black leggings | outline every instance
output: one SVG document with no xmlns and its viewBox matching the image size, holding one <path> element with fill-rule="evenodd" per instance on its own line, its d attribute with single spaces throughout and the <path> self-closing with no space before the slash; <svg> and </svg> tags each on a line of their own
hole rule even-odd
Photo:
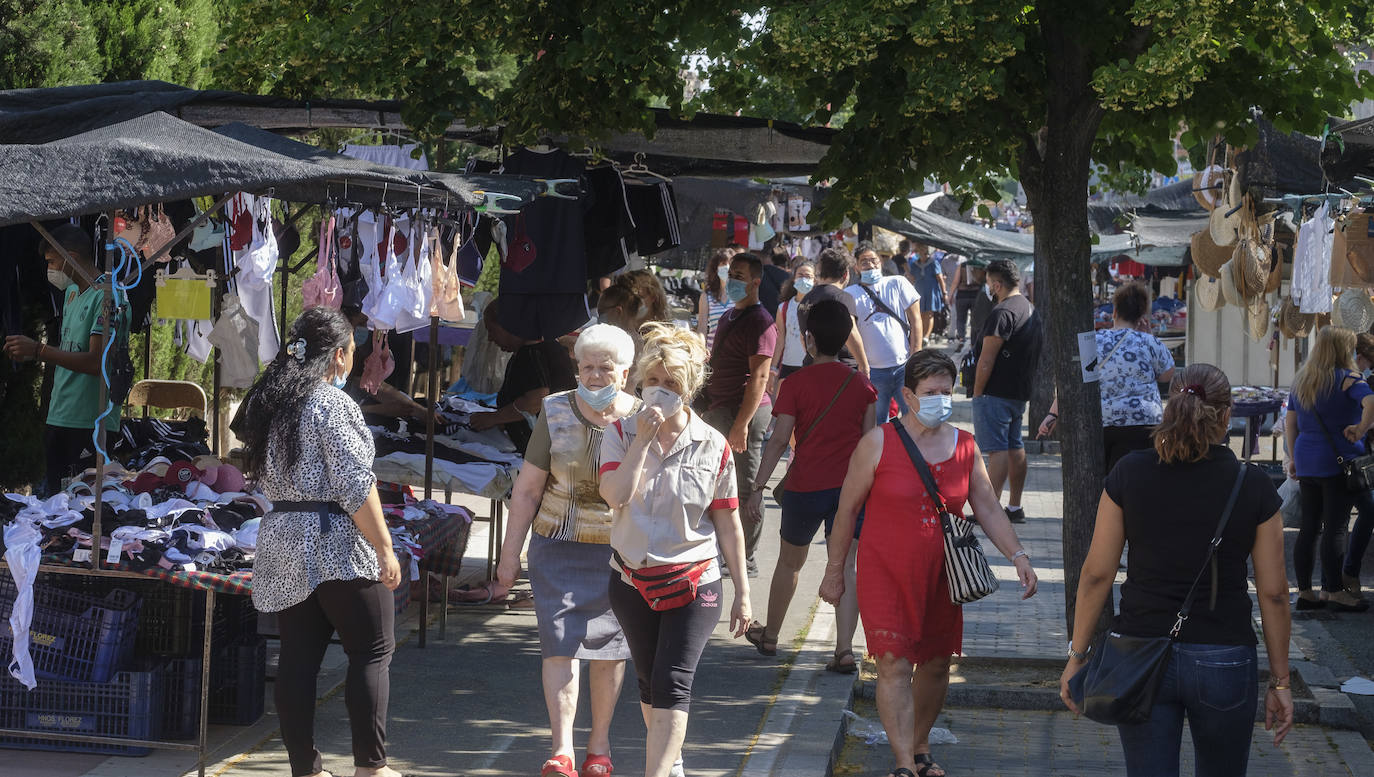
<svg viewBox="0 0 1374 777">
<path fill-rule="evenodd" d="M 46 425 L 44 437 L 46 468 L 44 484 L 48 496 L 54 494 L 62 490 L 62 479 L 79 473 L 86 465 L 94 462 L 92 428 L 71 428 Z M 107 447 L 112 447 L 115 435 L 109 434 Z"/>
<path fill-rule="evenodd" d="M 1109 474 L 1118 461 L 1127 454 L 1133 451 L 1152 448 L 1151 433 L 1154 426 L 1103 426 L 1103 435 L 1106 473 Z"/>
<path fill-rule="evenodd" d="M 1328 592 L 1342 591 L 1341 571 L 1342 567 L 1342 536 L 1356 498 L 1347 488 L 1344 475 L 1331 477 L 1300 477 L 1301 519 L 1300 528 L 1294 547 L 1293 560 L 1297 586 L 1302 591 L 1310 590 L 1315 558 L 1317 535 L 1322 535 L 1320 544 L 1322 589 Z"/>
<path fill-rule="evenodd" d="M 310 775 L 322 770 L 321 755 L 315 747 L 313 728 L 317 698 L 316 680 L 321 661 L 336 630 L 349 661 L 345 692 L 345 700 L 351 727 L 355 767 L 378 768 L 386 765 L 385 743 L 389 688 L 389 667 L 394 649 L 395 602 L 391 591 L 377 581 L 357 579 L 322 582 L 307 599 L 278 613 L 281 648 L 274 698 L 293 776 Z"/>
<path fill-rule="evenodd" d="M 726 606 L 722 599 L 722 584 L 720 580 L 699 586 L 696 600 L 684 606 L 667 611 L 656 611 L 650 608 L 636 588 L 622 580 L 618 572 L 610 575 L 609 590 L 611 607 L 621 626 L 630 649 L 637 677 L 641 702 L 654 708 L 688 711 L 696 668 L 705 647 Z"/>
</svg>

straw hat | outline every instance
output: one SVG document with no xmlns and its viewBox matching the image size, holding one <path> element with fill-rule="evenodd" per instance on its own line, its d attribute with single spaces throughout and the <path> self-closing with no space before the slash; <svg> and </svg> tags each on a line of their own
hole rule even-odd
<svg viewBox="0 0 1374 777">
<path fill-rule="evenodd" d="M 1219 277 L 1220 269 L 1231 257 L 1234 252 L 1232 248 L 1225 246 L 1219 246 L 1212 240 L 1209 229 L 1203 229 L 1193 235 L 1190 242 L 1190 249 L 1193 263 L 1197 266 L 1199 273 L 1215 278 Z"/>
<path fill-rule="evenodd" d="M 1222 266 L 1219 279 L 1223 297 L 1227 304 L 1243 308 L 1246 304 L 1246 299 L 1241 290 L 1237 276 L 1238 262 L 1233 259 Z"/>
<path fill-rule="evenodd" d="M 1196 174 L 1193 180 L 1193 195 L 1201 207 L 1210 212 L 1214 210 L 1223 198 L 1221 188 L 1224 184 L 1224 167 L 1213 164 Z"/>
<path fill-rule="evenodd" d="M 1311 331 L 1315 316 L 1311 314 L 1303 314 L 1290 297 L 1285 296 L 1279 308 L 1278 315 L 1278 327 L 1281 333 L 1292 340 L 1307 337 Z"/>
<path fill-rule="evenodd" d="M 1243 297 L 1248 300 L 1263 294 L 1268 283 L 1270 274 L 1268 254 L 1255 237 L 1247 236 L 1239 240 L 1233 253 L 1233 261 L 1236 265 L 1234 272 L 1236 284 Z"/>
<path fill-rule="evenodd" d="M 1247 333 L 1253 341 L 1260 341 L 1268 334 L 1272 318 L 1270 304 L 1263 295 L 1254 297 L 1247 305 L 1246 322 Z"/>
<path fill-rule="evenodd" d="M 1193 293 L 1200 309 L 1209 312 L 1220 310 L 1225 304 L 1222 292 L 1222 285 L 1219 279 L 1205 275 L 1196 279 L 1193 286 Z"/>
<path fill-rule="evenodd" d="M 1240 186 L 1239 176 L 1233 171 L 1228 171 L 1226 175 L 1228 179 L 1225 195 L 1211 212 L 1209 218 L 1209 231 L 1214 242 L 1220 246 L 1231 245 L 1235 242 L 1242 227 L 1247 220 L 1245 195 Z"/>
<path fill-rule="evenodd" d="M 1367 332 L 1374 323 L 1374 301 L 1371 301 L 1368 291 L 1361 289 L 1346 289 L 1340 295 L 1333 306 L 1333 323 L 1357 333 Z"/>
<path fill-rule="evenodd" d="M 1374 238 L 1370 234 L 1370 230 L 1374 228 L 1374 219 L 1368 211 L 1356 210 L 1348 215 L 1338 230 L 1343 238 L 1339 246 L 1333 241 L 1333 260 L 1338 260 L 1342 254 L 1357 278 L 1366 284 L 1374 285 Z M 1339 254 L 1335 252 L 1338 247 L 1343 249 Z"/>
</svg>

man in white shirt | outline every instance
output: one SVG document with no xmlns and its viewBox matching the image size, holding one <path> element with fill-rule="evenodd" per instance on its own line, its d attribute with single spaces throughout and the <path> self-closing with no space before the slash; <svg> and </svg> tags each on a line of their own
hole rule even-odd
<svg viewBox="0 0 1374 777">
<path fill-rule="evenodd" d="M 871 243 L 861 242 L 855 252 L 856 264 L 860 274 L 860 282 L 845 289 L 854 302 L 855 314 L 868 363 L 870 380 L 877 391 L 877 409 L 880 422 L 888 420 L 892 400 L 896 399 L 902 415 L 909 410 L 901 393 L 906 363 L 911 354 L 920 349 L 923 333 L 919 293 L 904 276 L 882 276 L 880 257 Z"/>
</svg>

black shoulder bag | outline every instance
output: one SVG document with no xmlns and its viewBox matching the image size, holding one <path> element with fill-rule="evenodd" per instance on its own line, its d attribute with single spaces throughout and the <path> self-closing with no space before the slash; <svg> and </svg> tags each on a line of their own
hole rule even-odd
<svg viewBox="0 0 1374 777">
<path fill-rule="evenodd" d="M 875 311 L 868 318 L 877 313 L 881 312 L 891 317 L 897 321 L 902 328 L 907 338 L 910 339 L 911 327 L 904 317 L 893 311 L 869 286 L 860 284 L 860 286 L 871 299 L 875 306 Z"/>
<path fill-rule="evenodd" d="M 1374 490 L 1374 454 L 1365 454 L 1351 459 L 1347 459 L 1341 455 L 1333 437 L 1319 414 L 1314 410 L 1312 414 L 1316 419 L 1329 443 L 1345 478 L 1347 490 L 1356 493 Z"/>
<path fill-rule="evenodd" d="M 1177 614 L 1176 621 L 1167 636 L 1153 637 L 1128 636 L 1112 631 L 1105 632 L 1093 646 L 1089 660 L 1069 681 L 1070 696 L 1086 717 L 1100 723 L 1114 725 L 1143 723 L 1149 719 L 1157 692 L 1171 656 L 1171 649 L 1190 613 L 1199 582 L 1212 564 L 1244 482 L 1247 466 L 1242 463 L 1202 567 L 1198 572 Z M 1212 595 L 1215 599 L 1217 582 L 1213 566 Z"/>
</svg>

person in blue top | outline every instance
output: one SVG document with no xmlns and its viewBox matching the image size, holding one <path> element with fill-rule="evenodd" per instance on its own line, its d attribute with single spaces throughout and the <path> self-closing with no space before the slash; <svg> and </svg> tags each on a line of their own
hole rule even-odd
<svg viewBox="0 0 1374 777">
<path fill-rule="evenodd" d="M 1374 392 L 1355 370 L 1356 335 L 1349 330 L 1328 326 L 1319 331 L 1311 354 L 1294 378 L 1285 416 L 1285 442 L 1289 455 L 1286 466 L 1288 477 L 1298 479 L 1301 489 L 1301 525 L 1292 556 L 1298 589 L 1297 610 L 1327 608 L 1339 611 L 1364 611 L 1369 603 L 1342 589 L 1342 535 L 1357 496 L 1347 488 L 1338 458 L 1351 459 L 1366 452 L 1362 440 L 1374 423 Z M 1322 591 L 1319 597 L 1311 588 L 1317 538 L 1320 533 Z"/>
<path fill-rule="evenodd" d="M 104 293 L 98 286 L 91 286 L 86 279 L 94 277 L 99 284 L 107 281 L 95 265 L 92 237 L 76 225 L 64 224 L 52 230 L 52 237 L 79 267 L 73 267 L 52 245 L 44 245 L 48 281 L 61 293 L 63 302 L 60 347 L 21 335 L 10 335 L 4 342 L 5 353 L 14 360 L 40 360 L 54 365 L 44 439 L 46 460 L 45 491 L 49 495 L 61 490 L 63 478 L 77 473 L 95 457 L 92 434 L 97 418 L 107 408 L 100 402 L 101 360 L 105 342 Z M 111 334 L 118 337 L 128 337 L 129 317 L 126 305 L 110 327 Z M 109 434 L 117 433 L 120 426 L 120 410 L 117 406 L 104 420 Z"/>
<path fill-rule="evenodd" d="M 944 252 L 933 252 L 929 246 L 921 245 L 917 249 L 917 255 L 908 264 L 908 275 L 920 298 L 922 322 L 922 331 L 928 335 L 932 332 L 934 313 L 944 310 L 947 293 L 946 284 L 940 260 Z"/>
</svg>

